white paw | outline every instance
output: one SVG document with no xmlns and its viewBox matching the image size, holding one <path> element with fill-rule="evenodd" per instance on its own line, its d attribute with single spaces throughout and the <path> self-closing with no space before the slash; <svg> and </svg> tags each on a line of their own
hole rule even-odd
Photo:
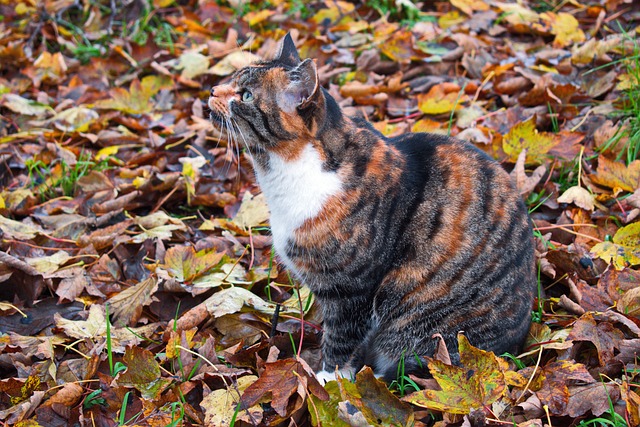
<svg viewBox="0 0 640 427">
<path fill-rule="evenodd" d="M 316 372 L 316 377 L 320 383 L 321 385 L 325 385 L 328 382 L 336 379 L 335 373 L 324 370 L 323 370 Z"/>
</svg>

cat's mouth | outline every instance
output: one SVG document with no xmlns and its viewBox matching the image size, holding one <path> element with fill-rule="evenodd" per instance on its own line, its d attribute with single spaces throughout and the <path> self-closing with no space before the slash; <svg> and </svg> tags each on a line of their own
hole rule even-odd
<svg viewBox="0 0 640 427">
<path fill-rule="evenodd" d="M 222 128 L 226 121 L 224 116 L 218 112 L 214 110 L 211 110 L 209 116 L 210 121 L 218 128 Z"/>
</svg>

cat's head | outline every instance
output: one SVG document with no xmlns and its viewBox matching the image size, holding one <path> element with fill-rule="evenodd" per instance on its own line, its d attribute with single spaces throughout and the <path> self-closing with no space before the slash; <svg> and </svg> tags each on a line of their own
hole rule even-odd
<svg viewBox="0 0 640 427">
<path fill-rule="evenodd" d="M 244 144 L 253 152 L 272 151 L 288 151 L 287 146 L 302 140 L 311 138 L 317 125 L 316 117 L 323 104 L 323 94 L 319 87 L 316 65 L 312 59 L 301 60 L 291 37 L 288 33 L 281 42 L 275 58 L 269 61 L 256 63 L 239 70 L 232 75 L 229 82 L 213 87 L 208 102 L 211 112 L 211 120 L 232 142 Z"/>
</svg>

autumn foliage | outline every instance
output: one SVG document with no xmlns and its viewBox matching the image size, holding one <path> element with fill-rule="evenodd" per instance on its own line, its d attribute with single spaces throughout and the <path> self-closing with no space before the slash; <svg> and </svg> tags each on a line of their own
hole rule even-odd
<svg viewBox="0 0 640 427">
<path fill-rule="evenodd" d="M 449 2 L 371 1 L 56 0 L 0 1 L 0 420 L 11 426 L 97 426 L 399 425 L 640 426 L 639 365 L 640 325 L 640 49 L 637 42 L 640 4 L 632 0 L 558 1 L 453 0 Z M 475 348 L 460 334 L 461 365 L 451 366 L 444 346 L 431 358 L 402 354 L 428 365 L 434 378 L 406 377 L 400 364 L 396 382 L 385 385 L 368 370 L 321 386 L 314 374 L 320 363 L 321 318 L 309 288 L 290 279 L 271 250 L 267 207 L 253 178 L 249 154 L 231 148 L 209 122 L 205 102 L 210 88 L 235 70 L 261 58 L 270 58 L 284 33 L 292 33 L 302 56 L 316 58 L 321 82 L 347 113 L 363 115 L 386 135 L 428 131 L 465 138 L 501 162 L 511 174 L 534 220 L 540 287 L 528 341 L 521 355 L 495 355 Z"/>
</svg>

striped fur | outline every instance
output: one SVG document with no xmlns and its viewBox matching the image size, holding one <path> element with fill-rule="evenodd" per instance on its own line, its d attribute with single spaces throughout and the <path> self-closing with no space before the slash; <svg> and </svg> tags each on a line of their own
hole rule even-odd
<svg viewBox="0 0 640 427">
<path fill-rule="evenodd" d="M 412 355 L 433 355 L 436 343 L 433 334 L 440 333 L 445 338 L 454 362 L 458 360 L 456 334 L 462 330 L 473 345 L 498 353 L 517 352 L 527 333 L 536 280 L 531 226 L 525 207 L 506 172 L 495 161 L 467 143 L 442 136 L 418 133 L 387 139 L 364 121 L 345 117 L 332 97 L 318 85 L 316 67 L 312 60 L 300 61 L 290 36 L 286 36 L 275 59 L 239 70 L 227 84 L 214 87 L 209 101 L 212 122 L 228 133 L 230 139 L 246 145 L 254 159 L 256 174 L 271 209 L 271 222 L 275 249 L 290 270 L 312 288 L 324 310 L 323 354 L 325 367 L 332 372 L 335 365 L 352 372 L 367 364 L 388 380 L 394 379 L 401 354 L 406 354 L 405 372 L 425 373 Z"/>
</svg>

